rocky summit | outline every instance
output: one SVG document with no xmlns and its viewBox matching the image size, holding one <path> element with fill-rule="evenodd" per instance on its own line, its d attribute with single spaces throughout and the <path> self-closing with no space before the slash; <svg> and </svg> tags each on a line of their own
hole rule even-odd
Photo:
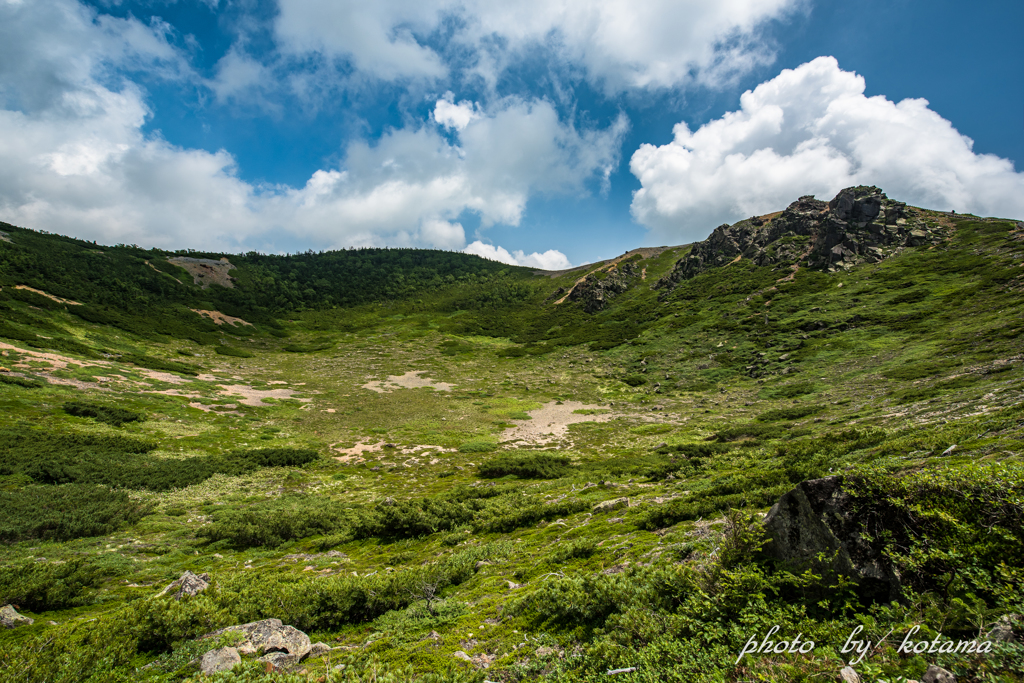
<svg viewBox="0 0 1024 683">
<path fill-rule="evenodd" d="M 688 255 L 677 262 L 670 273 L 657 282 L 657 287 L 671 289 L 680 282 L 713 268 L 725 266 L 740 259 L 747 259 L 759 266 L 787 265 L 831 272 L 847 269 L 862 263 L 875 263 L 895 253 L 902 247 L 934 244 L 948 236 L 949 228 L 938 221 L 924 219 L 918 210 L 888 198 L 882 190 L 872 185 L 846 188 L 828 203 L 809 196 L 801 197 L 781 212 L 720 226 L 704 241 L 694 244 Z"/>
</svg>

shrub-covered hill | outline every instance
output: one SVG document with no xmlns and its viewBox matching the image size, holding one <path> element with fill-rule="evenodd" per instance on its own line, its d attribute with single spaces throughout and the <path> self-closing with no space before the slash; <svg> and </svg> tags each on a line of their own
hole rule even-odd
<svg viewBox="0 0 1024 683">
<path fill-rule="evenodd" d="M 125 271 L 165 280 L 168 290 L 137 310 L 110 297 L 117 275 L 69 291 L 28 267 L 0 288 L 0 603 L 32 620 L 0 630 L 0 679 L 29 683 L 87 681 L 680 681 L 839 681 L 850 681 L 941 680 L 939 666 L 963 683 L 1024 680 L 1024 569 L 1021 443 L 1024 439 L 1024 352 L 1021 342 L 1024 229 L 1016 222 L 902 207 L 874 188 L 852 188 L 828 204 L 804 197 L 784 211 L 719 228 L 697 245 L 641 249 L 566 273 L 539 273 L 456 257 L 467 269 L 359 300 L 295 299 L 279 279 L 252 293 L 280 307 L 231 309 L 261 257 L 202 254 L 155 254 L 128 247 L 108 249 L 4 227 L 23 256 L 32 238 L 42 259 L 51 241 L 75 252 L 114 252 Z M 323 645 L 306 657 L 250 647 L 230 627 L 274 618 Z M 267 256 L 267 272 L 291 274 L 362 255 L 400 264 L 403 251 Z M 815 641 L 811 651 L 750 651 L 777 625 L 775 640 Z M 200 662 L 215 649 L 220 660 L 235 669 L 203 676 Z M 860 659 L 843 644 L 856 631 L 875 645 Z M 991 652 L 956 650 L 957 642 L 988 639 Z M 195 596 L 162 590 L 184 575 Z M 917 652 L 897 648 L 911 634 L 929 646 Z"/>
<path fill-rule="evenodd" d="M 214 331 L 213 323 L 203 326 L 189 309 L 212 310 L 249 321 L 273 325 L 275 316 L 300 310 L 348 306 L 405 298 L 459 283 L 481 284 L 528 277 L 531 271 L 456 252 L 409 249 L 357 249 L 288 255 L 245 254 L 233 255 L 148 250 L 130 245 L 105 246 L 0 223 L 8 238 L 0 242 L 0 287 L 27 286 L 81 304 L 67 309 L 89 321 L 114 325 L 136 332 L 149 330 L 180 337 L 188 326 Z M 224 278 L 208 278 L 218 284 L 203 282 L 204 270 L 216 271 L 223 261 Z M 7 293 L 37 304 L 40 300 L 29 291 Z"/>
</svg>

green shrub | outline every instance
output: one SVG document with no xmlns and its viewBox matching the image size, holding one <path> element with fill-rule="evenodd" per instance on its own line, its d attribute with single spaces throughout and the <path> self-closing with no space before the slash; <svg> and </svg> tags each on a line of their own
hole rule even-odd
<svg viewBox="0 0 1024 683">
<path fill-rule="evenodd" d="M 632 387 L 637 387 L 646 384 L 648 380 L 645 376 L 639 374 L 635 374 L 623 378 L 622 381 L 628 385 Z"/>
<path fill-rule="evenodd" d="M 497 449 L 498 443 L 495 439 L 488 437 L 478 437 L 465 442 L 459 446 L 459 452 L 466 453 L 477 453 L 493 451 Z"/>
<path fill-rule="evenodd" d="M 289 344 L 283 347 L 284 351 L 292 353 L 307 353 L 328 350 L 334 347 L 334 341 L 325 341 L 306 344 Z"/>
<path fill-rule="evenodd" d="M 243 450 L 218 455 L 196 456 L 185 459 L 160 458 L 148 455 L 158 445 L 121 435 L 105 435 L 47 431 L 23 427 L 0 429 L 0 475 L 22 475 L 39 484 L 60 484 L 67 483 L 102 484 L 117 488 L 147 489 L 160 492 L 201 483 L 215 474 L 240 475 L 262 467 L 295 467 L 311 462 L 319 457 L 315 450 L 290 448 Z"/>
<path fill-rule="evenodd" d="M 786 420 L 795 420 L 822 412 L 825 408 L 822 406 L 794 406 L 794 407 L 774 409 L 765 412 L 757 416 L 756 420 L 763 422 Z"/>
<path fill-rule="evenodd" d="M 488 478 L 498 478 L 511 475 L 526 479 L 556 479 L 572 474 L 571 460 L 568 456 L 534 453 L 523 455 L 508 455 L 480 464 L 478 468 L 480 476 Z"/>
<path fill-rule="evenodd" d="M 786 434 L 786 427 L 782 426 L 752 423 L 745 425 L 740 425 L 718 431 L 715 436 L 715 439 L 720 442 L 732 442 L 747 439 L 757 440 L 778 438 Z"/>
<path fill-rule="evenodd" d="M 96 589 L 108 578 L 125 575 L 133 569 L 131 561 L 119 555 L 108 555 L 95 559 L 79 558 L 60 563 L 50 562 L 24 562 L 0 566 L 0 603 L 7 604 L 13 603 L 35 612 L 64 609 L 90 604 L 96 597 Z"/>
<path fill-rule="evenodd" d="M 157 358 L 143 354 L 127 353 L 123 353 L 118 356 L 118 360 L 153 370 L 183 374 L 193 376 L 197 375 L 201 369 L 194 366 L 174 361 Z"/>
<path fill-rule="evenodd" d="M 247 350 L 223 345 L 219 345 L 215 347 L 216 354 L 242 358 L 250 358 L 254 356 L 254 354 Z"/>
<path fill-rule="evenodd" d="M 94 418 L 98 421 L 117 427 L 127 423 L 144 421 L 146 416 L 121 408 L 82 401 L 72 401 L 63 403 L 63 410 L 68 414 L 73 416 Z"/>
<path fill-rule="evenodd" d="M 0 384 L 23 387 L 21 388 L 41 388 L 46 385 L 44 383 L 27 377 L 19 377 L 10 375 L 6 373 L 0 373 Z"/>
<path fill-rule="evenodd" d="M 813 384 L 806 382 L 799 382 L 791 384 L 783 385 L 766 386 L 759 391 L 758 397 L 768 399 L 784 399 L 795 398 L 799 396 L 814 393 L 818 390 Z"/>
<path fill-rule="evenodd" d="M 16 491 L 0 491 L 0 541 L 7 543 L 31 539 L 61 541 L 76 538 L 109 534 L 133 524 L 151 511 L 151 506 L 132 500 L 126 492 L 114 491 L 102 486 L 79 484 L 68 484 L 59 486 L 28 486 Z"/>
</svg>

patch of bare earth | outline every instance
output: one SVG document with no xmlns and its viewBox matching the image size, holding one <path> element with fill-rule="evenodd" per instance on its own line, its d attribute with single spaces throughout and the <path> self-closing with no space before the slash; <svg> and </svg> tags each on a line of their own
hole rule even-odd
<svg viewBox="0 0 1024 683">
<path fill-rule="evenodd" d="M 172 384 L 184 384 L 190 382 L 191 380 L 184 379 L 174 374 L 149 370 L 144 370 L 143 375 L 147 378 Z"/>
<path fill-rule="evenodd" d="M 379 393 L 391 393 L 394 389 L 403 388 L 409 389 L 426 387 L 439 391 L 449 391 L 457 385 L 443 382 L 437 382 L 429 378 L 419 376 L 427 371 L 411 371 L 399 376 L 389 376 L 387 380 L 378 380 L 369 382 L 361 387 Z"/>
<path fill-rule="evenodd" d="M 224 404 L 216 404 L 206 405 L 199 402 L 190 402 L 188 405 L 193 408 L 198 409 L 204 412 L 209 412 L 216 411 L 219 413 L 236 413 L 238 405 L 234 403 Z"/>
<path fill-rule="evenodd" d="M 204 290 L 211 285 L 216 284 L 229 288 L 234 288 L 234 282 L 228 272 L 236 267 L 229 262 L 226 257 L 219 260 L 185 257 L 174 257 L 167 260 L 170 262 L 181 267 L 191 274 L 196 285 L 201 285 Z"/>
<path fill-rule="evenodd" d="M 53 353 L 40 352 L 23 349 L 6 343 L 0 342 L 0 349 L 11 350 L 28 357 L 32 360 L 48 362 L 51 365 L 51 369 L 66 369 L 69 364 L 76 365 L 80 367 L 94 367 L 111 365 L 110 363 L 99 361 L 94 362 L 79 360 Z M 32 369 L 27 363 L 20 362 L 14 366 L 26 369 Z"/>
<path fill-rule="evenodd" d="M 213 311 L 198 309 L 189 309 L 201 316 L 210 318 L 214 322 L 219 325 L 229 324 L 233 326 L 241 324 L 241 325 L 254 326 L 253 324 L 248 322 L 243 319 L 237 317 L 229 316 L 218 311 Z"/>
<path fill-rule="evenodd" d="M 563 439 L 567 433 L 570 425 L 583 422 L 606 422 L 618 416 L 612 412 L 593 414 L 581 414 L 573 412 L 580 410 L 608 410 L 605 406 L 585 404 L 581 402 L 568 401 L 563 403 L 550 402 L 538 409 L 529 411 L 530 420 L 506 429 L 501 436 L 502 442 L 517 442 L 516 445 L 529 444 L 541 444 Z"/>
<path fill-rule="evenodd" d="M 238 401 L 245 405 L 257 407 L 269 405 L 262 400 L 269 398 L 278 399 L 292 399 L 294 394 L 299 392 L 289 389 L 283 389 L 259 390 L 247 385 L 217 385 L 223 390 L 219 394 L 225 396 L 238 396 L 243 397 Z M 297 398 L 296 400 L 303 402 L 309 402 L 313 399 L 307 398 Z"/>
<path fill-rule="evenodd" d="M 420 457 L 430 457 L 436 450 L 438 454 L 446 452 L 454 452 L 458 449 L 450 448 L 445 448 L 433 445 L 420 445 L 406 446 L 400 448 L 384 441 L 380 441 L 376 443 L 358 443 L 350 448 L 338 448 L 336 444 L 332 444 L 331 448 L 342 455 L 334 456 L 337 461 L 347 464 L 356 464 L 366 461 L 362 454 L 385 452 L 391 455 L 410 455 L 415 454 Z M 406 461 L 405 465 L 419 464 L 419 460 L 414 457 Z M 436 464 L 440 460 L 434 459 L 430 464 Z"/>
</svg>

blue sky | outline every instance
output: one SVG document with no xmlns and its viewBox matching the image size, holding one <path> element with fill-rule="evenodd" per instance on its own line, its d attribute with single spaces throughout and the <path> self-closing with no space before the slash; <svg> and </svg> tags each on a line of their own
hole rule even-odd
<svg viewBox="0 0 1024 683">
<path fill-rule="evenodd" d="M 361 3 L 326 0 L 152 0 L 148 1 L 0 0 L 0 220 L 103 242 L 174 248 L 273 252 L 388 245 L 464 250 L 504 261 L 553 268 L 606 258 L 638 246 L 684 243 L 703 238 L 718 224 L 781 208 L 804 193 L 827 199 L 849 184 L 875 184 L 911 205 L 1024 218 L 1024 47 L 1019 39 L 1024 4 L 991 0 L 964 5 L 943 0 L 865 0 L 855 3 L 818 0 L 485 1 L 407 0 Z"/>
</svg>

